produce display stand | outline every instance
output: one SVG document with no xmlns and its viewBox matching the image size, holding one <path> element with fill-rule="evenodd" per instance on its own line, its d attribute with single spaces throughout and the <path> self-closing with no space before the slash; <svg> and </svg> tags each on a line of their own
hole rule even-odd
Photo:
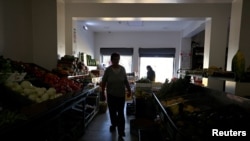
<svg viewBox="0 0 250 141">
<path fill-rule="evenodd" d="M 235 139 L 244 140 L 250 140 L 250 135 L 248 135 L 250 132 L 250 125 L 249 121 L 250 113 L 250 99 L 245 98 L 223 92 L 218 91 L 203 87 L 198 86 L 194 85 L 195 90 L 189 94 L 181 96 L 184 100 L 185 98 L 187 103 L 195 104 L 200 109 L 198 112 L 194 112 L 187 114 L 180 111 L 181 104 L 179 102 L 179 114 L 175 116 L 171 112 L 168 107 L 164 106 L 161 100 L 157 97 L 157 93 L 152 93 L 153 97 L 157 114 L 160 119 L 159 123 L 160 127 L 160 131 L 165 141 L 209 141 L 217 138 L 212 135 L 212 128 L 228 131 L 228 130 L 243 131 L 247 132 L 247 137 L 235 137 Z M 193 124 L 190 127 L 190 123 Z M 218 139 L 224 139 L 223 137 Z M 170 97 L 166 99 L 171 99 Z"/>
<path fill-rule="evenodd" d="M 83 135 L 85 128 L 91 121 L 98 112 L 99 108 L 99 85 L 83 85 L 92 82 L 87 75 L 67 77 L 61 76 L 38 65 L 33 63 L 26 63 L 7 59 L 0 57 L 1 64 L 0 67 L 0 75 L 1 73 L 0 83 L 0 140 L 35 140 L 40 141 L 48 140 L 46 141 L 76 140 Z M 82 81 L 77 81 L 80 77 Z M 72 58 L 70 55 L 66 57 Z"/>
<path fill-rule="evenodd" d="M 127 103 L 127 115 L 134 115 L 135 119 L 130 120 L 130 133 L 136 136 L 137 136 L 139 141 L 153 141 L 151 140 L 163 141 L 159 131 L 159 127 L 157 123 L 155 122 L 156 114 L 154 106 L 152 94 L 153 90 L 155 90 L 152 83 L 139 83 L 137 82 L 134 87 L 135 94 L 134 94 L 132 103 Z M 158 88 L 158 83 L 157 86 Z"/>
<path fill-rule="evenodd" d="M 49 140 L 57 141 L 64 140 L 77 140 L 84 132 L 85 128 L 91 121 L 94 116 L 98 113 L 99 93 L 99 85 L 91 88 L 85 88 L 84 90 L 73 95 L 70 95 L 53 100 L 35 104 L 21 108 L 21 110 L 28 118 L 25 120 L 6 126 L 0 128 L 0 140 L 4 141 L 5 140 Z M 89 108 L 87 108 L 87 105 L 92 105 L 93 108 L 90 109 L 93 111 L 89 115 Z M 91 101 L 89 104 L 89 97 L 92 101 L 93 97 L 95 98 L 95 102 Z"/>
</svg>

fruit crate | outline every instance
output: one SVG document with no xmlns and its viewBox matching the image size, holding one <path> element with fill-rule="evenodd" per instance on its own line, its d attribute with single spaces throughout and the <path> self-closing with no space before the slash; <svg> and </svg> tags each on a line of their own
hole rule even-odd
<svg viewBox="0 0 250 141">
<path fill-rule="evenodd" d="M 21 112 L 25 114 L 30 119 L 39 115 L 41 115 L 48 111 L 47 105 L 45 100 L 44 102 L 39 103 L 35 103 L 28 105 L 24 106 L 21 108 Z"/>
<path fill-rule="evenodd" d="M 0 97 L 1 101 L 8 107 L 12 109 L 19 109 L 25 106 L 33 104 L 34 102 L 27 98 L 28 97 L 23 96 L 19 93 L 11 90 L 11 89 L 6 87 L 6 86 L 1 85 L 0 88 L 1 92 Z"/>
<path fill-rule="evenodd" d="M 41 66 L 34 63 L 25 63 L 23 64 L 27 70 L 27 68 L 35 69 L 37 69 L 47 72 L 51 72 L 49 70 Z"/>
<path fill-rule="evenodd" d="M 40 66 L 36 64 L 32 63 L 23 63 L 24 68 L 25 72 L 27 72 L 26 80 L 27 79 L 43 79 L 46 73 L 52 72 L 48 70 L 47 69 Z"/>
</svg>

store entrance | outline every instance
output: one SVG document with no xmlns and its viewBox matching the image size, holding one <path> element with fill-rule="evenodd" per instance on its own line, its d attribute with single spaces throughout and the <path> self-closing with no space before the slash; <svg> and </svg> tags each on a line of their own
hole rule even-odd
<svg viewBox="0 0 250 141">
<path fill-rule="evenodd" d="M 147 65 L 151 65 L 156 74 L 156 82 L 160 82 L 164 83 L 166 79 L 171 80 L 173 76 L 174 60 L 174 58 L 170 57 L 140 57 L 140 78 L 145 77 L 146 77 L 147 71 L 146 67 Z"/>
</svg>

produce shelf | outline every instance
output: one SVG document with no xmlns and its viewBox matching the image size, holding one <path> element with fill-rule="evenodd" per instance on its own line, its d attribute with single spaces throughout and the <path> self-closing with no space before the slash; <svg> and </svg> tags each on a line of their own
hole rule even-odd
<svg viewBox="0 0 250 141">
<path fill-rule="evenodd" d="M 90 123 L 91 121 L 98 112 L 97 113 L 96 109 L 88 108 L 85 113 L 85 127 L 87 127 Z"/>
<path fill-rule="evenodd" d="M 217 129 L 225 131 L 233 130 L 238 131 L 243 131 L 250 132 L 250 124 L 248 121 L 250 117 L 250 99 L 245 98 L 230 94 L 194 85 L 199 91 L 187 94 L 179 97 L 181 97 L 186 100 L 186 101 L 171 105 L 168 107 L 164 106 L 162 99 L 158 98 L 156 93 L 153 93 L 153 97 L 155 104 L 157 113 L 160 117 L 161 133 L 166 141 L 209 141 L 216 138 L 211 136 L 212 129 Z M 183 105 L 191 105 L 199 109 L 197 110 L 193 109 L 188 111 L 183 110 Z M 177 111 L 177 115 L 172 113 L 172 110 Z M 249 134 L 245 138 L 250 139 Z"/>
<path fill-rule="evenodd" d="M 34 104 L 29 105 L 21 108 L 21 112 L 26 114 L 28 119 L 21 122 L 15 123 L 11 125 L 2 127 L 0 129 L 0 140 L 8 139 L 9 140 L 21 140 L 19 139 L 27 140 L 41 140 L 36 137 L 40 136 L 37 133 L 44 133 L 41 139 L 42 141 L 51 139 L 55 141 L 65 138 L 70 137 L 69 139 L 73 140 L 74 138 L 76 141 L 80 134 L 83 134 L 83 132 L 77 132 L 80 131 L 84 131 L 85 127 L 89 124 L 97 112 L 98 108 L 92 109 L 92 111 L 86 110 L 85 112 L 86 98 L 94 92 L 96 93 L 95 89 L 99 89 L 99 87 L 98 86 L 88 89 L 86 89 L 80 93 L 76 95 L 71 95 L 64 97 L 60 98 L 55 101 L 52 100 L 50 101 Z M 62 119 L 69 123 L 63 127 L 62 124 L 66 122 L 61 122 Z M 90 112 L 86 119 L 85 114 L 88 112 Z M 49 129 L 54 129 L 53 131 L 49 132 Z M 64 133 L 65 137 L 60 136 Z M 67 114 L 72 112 L 75 114 Z M 65 129 L 67 125 L 68 130 Z M 65 120 L 70 118 L 71 120 Z M 73 121 L 69 122 L 68 121 Z"/>
</svg>

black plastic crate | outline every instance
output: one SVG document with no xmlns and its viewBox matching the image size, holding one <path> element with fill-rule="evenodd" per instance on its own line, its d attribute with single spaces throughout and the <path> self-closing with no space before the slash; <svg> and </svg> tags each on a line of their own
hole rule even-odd
<svg viewBox="0 0 250 141">
<path fill-rule="evenodd" d="M 130 120 L 130 133 L 138 137 L 139 135 L 140 130 L 144 130 L 142 131 L 148 130 L 152 131 L 158 129 L 159 127 L 157 123 L 156 123 L 152 120 L 151 120 L 144 118 L 138 118 Z"/>
<path fill-rule="evenodd" d="M 154 119 L 156 115 L 155 111 L 156 111 L 154 106 L 153 99 L 149 98 L 136 98 L 135 103 L 135 114 L 136 118 L 143 118 Z"/>
<path fill-rule="evenodd" d="M 127 103 L 126 110 L 126 114 L 129 115 L 135 115 L 135 104 L 133 103 Z"/>
<path fill-rule="evenodd" d="M 158 128 L 149 128 L 147 129 L 139 129 L 139 130 L 138 134 L 139 133 L 138 137 L 139 141 L 155 141 L 153 140 L 158 141 L 163 141 L 163 138 Z"/>
</svg>

